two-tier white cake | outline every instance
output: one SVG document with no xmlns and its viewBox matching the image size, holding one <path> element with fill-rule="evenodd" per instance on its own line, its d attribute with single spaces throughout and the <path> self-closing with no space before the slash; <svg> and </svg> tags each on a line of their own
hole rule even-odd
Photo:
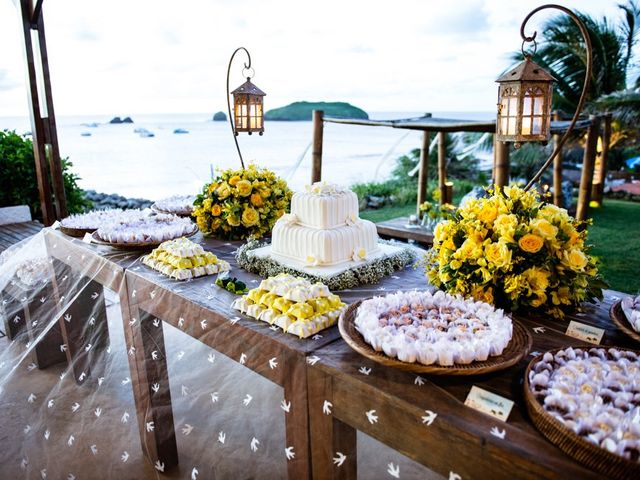
<svg viewBox="0 0 640 480">
<path fill-rule="evenodd" d="M 318 182 L 306 187 L 306 192 L 298 192 L 293 195 L 291 205 L 291 213 L 280 218 L 274 227 L 272 234 L 271 253 L 310 266 L 332 266 L 353 261 L 357 262 L 367 260 L 380 254 L 376 227 L 371 221 L 359 219 L 359 206 L 356 194 L 350 190 L 322 182 Z"/>
</svg>

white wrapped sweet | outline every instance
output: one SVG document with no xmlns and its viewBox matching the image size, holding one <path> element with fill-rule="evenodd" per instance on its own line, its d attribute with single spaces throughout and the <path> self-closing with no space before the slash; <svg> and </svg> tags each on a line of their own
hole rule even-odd
<svg viewBox="0 0 640 480">
<path fill-rule="evenodd" d="M 377 351 L 382 350 L 388 356 L 410 363 L 417 362 L 427 365 L 436 364 L 442 366 L 448 366 L 486 360 L 491 356 L 500 355 L 509 343 L 512 335 L 512 320 L 502 312 L 485 303 L 450 295 L 440 291 L 433 293 L 417 291 L 400 292 L 364 301 L 358 309 L 355 324 L 365 341 Z"/>
<path fill-rule="evenodd" d="M 628 321 L 636 332 L 640 333 L 640 295 L 634 297 L 625 297 L 621 302 L 621 306 L 626 317 Z"/>
<path fill-rule="evenodd" d="M 196 197 L 192 195 L 177 195 L 175 196 L 169 197 L 155 202 L 152 207 L 153 208 L 160 211 L 180 215 L 190 215 L 193 211 L 193 204 L 196 199 Z"/>
</svg>

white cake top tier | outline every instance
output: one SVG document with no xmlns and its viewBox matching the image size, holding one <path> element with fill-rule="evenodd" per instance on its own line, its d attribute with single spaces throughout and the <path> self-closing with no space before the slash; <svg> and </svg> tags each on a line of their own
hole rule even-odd
<svg viewBox="0 0 640 480">
<path fill-rule="evenodd" d="M 291 213 L 298 224 L 316 229 L 329 229 L 355 223 L 358 219 L 359 207 L 357 195 L 348 189 L 324 182 L 318 182 L 306 187 L 306 191 L 294 193 L 291 204 Z"/>
</svg>

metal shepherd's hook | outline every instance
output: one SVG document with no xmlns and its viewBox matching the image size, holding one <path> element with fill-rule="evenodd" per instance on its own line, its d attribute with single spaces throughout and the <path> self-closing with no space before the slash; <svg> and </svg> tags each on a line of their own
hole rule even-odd
<svg viewBox="0 0 640 480">
<path fill-rule="evenodd" d="M 580 18 L 573 12 L 565 7 L 554 4 L 547 4 L 536 8 L 527 15 L 521 25 L 520 32 L 523 42 L 535 42 L 537 31 L 530 36 L 525 35 L 525 28 L 527 23 L 532 16 L 538 12 L 545 9 L 557 9 L 567 14 L 578 26 L 583 37 L 586 47 L 586 66 L 585 77 L 582 92 L 575 112 L 568 129 L 557 144 L 552 154 L 525 187 L 525 191 L 530 189 L 536 183 L 558 154 L 572 131 L 576 123 L 584 105 L 589 88 L 592 72 L 592 47 L 590 38 L 586 27 Z"/>
<path fill-rule="evenodd" d="M 233 60 L 236 54 L 241 50 L 245 52 L 248 58 L 248 63 L 243 64 L 245 69 L 251 69 L 251 58 L 249 53 L 246 48 L 242 47 L 238 47 L 233 53 L 230 59 L 228 67 L 226 83 L 226 89 L 228 110 L 229 120 L 233 136 L 243 171 L 245 168 L 242 155 L 239 146 L 231 109 L 230 104 L 230 93 L 229 82 L 230 72 Z"/>
</svg>

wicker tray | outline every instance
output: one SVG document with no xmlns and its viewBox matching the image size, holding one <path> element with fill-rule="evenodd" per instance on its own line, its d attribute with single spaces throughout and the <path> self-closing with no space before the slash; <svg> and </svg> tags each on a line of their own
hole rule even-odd
<svg viewBox="0 0 640 480">
<path fill-rule="evenodd" d="M 92 235 L 92 243 L 108 246 L 118 249 L 125 250 L 144 250 L 154 248 L 158 246 L 166 240 L 150 242 L 124 243 L 114 243 L 105 241 L 101 239 L 98 235 L 96 230 Z M 181 236 L 186 237 L 190 237 L 194 235 L 198 232 L 198 228 L 194 224 L 192 233 Z"/>
<path fill-rule="evenodd" d="M 627 318 L 622 308 L 621 300 L 617 300 L 611 307 L 609 313 L 610 317 L 619 329 L 628 336 L 635 340 L 635 341 L 640 342 L 640 333 L 636 332 L 632 327 Z"/>
<path fill-rule="evenodd" d="M 59 230 L 64 234 L 69 236 L 83 238 L 87 233 L 91 234 L 97 230 L 97 228 L 93 229 L 87 229 L 77 228 L 65 227 L 60 224 Z"/>
<path fill-rule="evenodd" d="M 154 212 L 158 214 L 172 214 L 181 217 L 191 217 L 193 213 L 178 213 L 174 211 L 163 210 L 157 207 L 155 203 L 150 206 L 150 209 Z"/>
<path fill-rule="evenodd" d="M 524 385 L 524 396 L 527 409 L 535 427 L 550 441 L 574 459 L 583 465 L 613 479 L 628 480 L 640 478 L 640 463 L 631 461 L 603 449 L 589 442 L 575 433 L 544 410 L 531 391 L 529 383 L 529 373 L 532 368 L 542 357 L 544 353 L 535 357 L 529 364 L 525 372 Z M 597 347 L 591 344 L 573 348 L 582 348 L 589 349 Z M 555 349 L 548 351 L 553 354 L 562 349 Z M 632 350 L 622 348 L 614 347 L 620 350 Z"/>
<path fill-rule="evenodd" d="M 451 366 L 427 365 L 404 362 L 388 356 L 382 352 L 377 352 L 368 344 L 357 330 L 354 323 L 357 310 L 363 300 L 350 305 L 340 318 L 338 324 L 341 336 L 349 346 L 362 355 L 374 361 L 383 365 L 414 372 L 437 375 L 458 375 L 462 376 L 477 375 L 505 369 L 516 364 L 527 355 L 532 345 L 532 336 L 520 322 L 513 320 L 513 337 L 501 355 L 489 358 L 485 361 L 475 361 L 469 364 L 455 364 Z"/>
</svg>

